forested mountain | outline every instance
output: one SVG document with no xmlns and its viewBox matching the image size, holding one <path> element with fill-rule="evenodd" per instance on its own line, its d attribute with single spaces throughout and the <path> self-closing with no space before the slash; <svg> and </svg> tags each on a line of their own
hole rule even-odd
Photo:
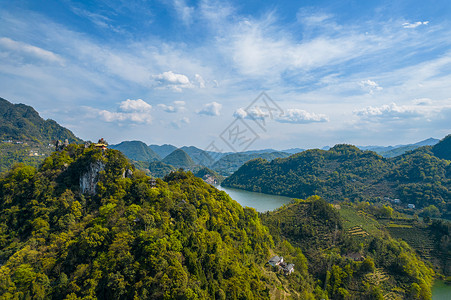
<svg viewBox="0 0 451 300">
<path fill-rule="evenodd" d="M 151 162 L 147 165 L 147 169 L 149 170 L 151 176 L 159 178 L 163 178 L 171 172 L 176 171 L 176 168 L 161 161 L 153 161 L 155 162 Z"/>
<path fill-rule="evenodd" d="M 25 163 L 37 167 L 43 160 L 47 156 L 54 150 L 54 145 L 50 145 L 54 139 L 63 141 L 67 139 L 70 142 L 82 142 L 71 131 L 61 126 L 53 120 L 44 120 L 39 115 L 32 107 L 22 104 L 13 104 L 0 97 L 0 172 L 10 169 L 15 163 Z"/>
<path fill-rule="evenodd" d="M 18 165 L 0 178 L 0 296 L 5 299 L 222 299 L 268 299 L 273 295 L 284 293 L 298 299 L 313 299 L 314 290 L 319 298 L 322 293 L 309 274 L 302 252 L 286 243 L 276 251 L 297 265 L 297 271 L 288 278 L 264 267 L 274 248 L 273 239 L 261 222 L 254 209 L 242 207 L 223 192 L 216 189 L 189 173 L 175 172 L 163 180 L 158 179 L 155 188 L 150 183 L 150 178 L 135 169 L 119 151 L 109 149 L 104 151 L 93 147 L 71 145 L 47 158 L 38 170 L 30 166 Z"/>
<path fill-rule="evenodd" d="M 432 151 L 434 154 L 436 156 L 443 159 L 451 160 L 451 135 L 448 135 L 438 143 L 432 147 Z"/>
<path fill-rule="evenodd" d="M 208 152 L 193 146 L 184 146 L 180 148 L 176 148 L 171 145 L 161 145 L 163 146 L 152 145 L 147 148 L 143 142 L 135 141 L 131 142 L 123 142 L 117 145 L 112 145 L 111 148 L 122 151 L 127 157 L 135 161 L 138 168 L 146 170 L 148 169 L 153 176 L 162 177 L 168 174 L 172 169 L 185 168 L 196 172 L 205 167 L 209 168 L 213 171 L 219 173 L 221 176 L 214 176 L 221 180 L 222 176 L 228 176 L 235 171 L 246 162 L 252 159 L 259 158 L 270 160 L 277 158 L 290 156 L 288 153 L 280 152 L 267 152 L 271 150 L 269 149 L 258 151 L 251 151 L 236 153 L 218 153 Z M 160 159 L 161 163 L 154 163 L 158 159 L 157 150 L 165 157 Z M 170 153 L 166 155 L 166 150 L 175 149 Z M 147 162 L 154 162 L 149 165 Z"/>
<path fill-rule="evenodd" d="M 42 119 L 36 111 L 30 106 L 22 104 L 13 104 L 2 98 L 0 98 L 0 140 L 9 140 L 33 143 L 46 144 L 51 143 L 52 140 L 63 140 L 68 139 L 69 142 L 82 142 L 71 131 L 61 126 L 53 120 L 50 119 L 46 120 Z"/>
<path fill-rule="evenodd" d="M 116 145 L 110 145 L 109 147 L 120 151 L 129 158 L 136 161 L 144 161 L 148 162 L 157 161 L 161 159 L 159 155 L 156 153 L 144 143 L 140 141 L 124 141 Z"/>
<path fill-rule="evenodd" d="M 175 150 L 177 149 L 177 147 L 169 144 L 159 145 L 155 145 L 153 144 L 148 147 L 160 156 L 162 160 L 164 158 Z"/>
<path fill-rule="evenodd" d="M 241 153 L 235 153 L 226 155 L 214 163 L 211 168 L 223 176 L 228 176 L 237 170 L 246 162 L 250 160 L 258 158 L 265 159 L 269 161 L 277 158 L 281 158 L 288 157 L 290 154 L 283 152 L 258 153 L 245 153 L 239 152 Z"/>
<path fill-rule="evenodd" d="M 187 153 L 180 149 L 177 149 L 165 157 L 162 161 L 164 163 L 176 167 L 174 168 L 192 169 L 194 168 L 196 164 L 194 162 Z"/>
<path fill-rule="evenodd" d="M 421 262 L 405 243 L 396 242 L 388 238 L 374 238 L 358 243 L 346 236 L 340 217 L 332 207 L 319 197 L 297 201 L 274 212 L 261 215 L 265 227 L 255 209 L 242 207 L 225 193 L 207 184 L 189 172 L 176 171 L 153 184 L 149 177 L 134 168 L 119 151 L 72 144 L 46 158 L 40 169 L 18 164 L 0 177 L 0 296 L 6 299 L 229 299 L 269 299 L 280 298 L 305 299 L 379 299 L 383 296 L 394 295 L 401 299 L 430 299 L 430 286 L 434 273 Z M 277 267 L 270 267 L 266 262 L 275 254 L 283 256 L 284 261 L 295 264 L 295 272 L 284 276 Z M 361 251 L 367 258 L 357 263 L 346 251 Z"/>
<path fill-rule="evenodd" d="M 439 209 L 443 216 L 449 218 L 451 210 L 451 162 L 435 157 L 430 146 L 423 147 L 391 159 L 387 159 L 371 151 L 362 151 L 351 145 L 337 145 L 328 151 L 320 150 L 308 150 L 284 159 L 276 159 L 271 162 L 261 159 L 251 161 L 245 164 L 236 172 L 225 180 L 221 185 L 271 194 L 277 194 L 302 198 L 312 195 L 319 195 L 331 201 L 335 200 L 346 201 L 371 201 L 385 197 L 398 198 L 402 201 L 403 205 L 414 204 L 419 208 L 434 205 Z"/>
<path fill-rule="evenodd" d="M 192 146 L 184 146 L 180 148 L 182 150 L 189 155 L 189 156 L 195 163 L 195 164 L 208 167 L 213 163 L 213 158 L 205 151 L 196 147 Z"/>
<path fill-rule="evenodd" d="M 213 184 L 220 184 L 224 179 L 224 177 L 220 175 L 216 172 L 206 167 L 204 167 L 194 172 L 194 174 L 195 176 L 203 179 L 208 183 Z"/>
<path fill-rule="evenodd" d="M 344 220 L 336 209 L 318 196 L 313 196 L 305 200 L 297 200 L 274 211 L 261 214 L 262 223 L 268 227 L 273 236 L 276 243 L 285 240 L 289 241 L 292 245 L 300 247 L 307 259 L 308 268 L 313 277 L 321 282 L 331 299 L 431 299 L 431 287 L 435 274 L 416 254 L 414 250 L 404 242 L 396 241 L 385 231 L 376 229 L 369 233 L 358 226 L 349 229 L 344 227 Z"/>
<path fill-rule="evenodd" d="M 288 154 L 294 154 L 299 153 L 305 151 L 305 149 L 299 148 L 291 148 L 289 149 L 285 149 L 280 152 L 290 153 Z"/>
<path fill-rule="evenodd" d="M 373 151 L 382 156 L 388 158 L 395 157 L 403 154 L 409 151 L 414 150 L 420 147 L 425 146 L 432 146 L 438 143 L 439 139 L 429 138 L 428 139 L 412 144 L 405 145 L 389 146 L 384 147 L 380 146 L 358 146 L 359 149 L 364 150 L 368 150 Z"/>
</svg>

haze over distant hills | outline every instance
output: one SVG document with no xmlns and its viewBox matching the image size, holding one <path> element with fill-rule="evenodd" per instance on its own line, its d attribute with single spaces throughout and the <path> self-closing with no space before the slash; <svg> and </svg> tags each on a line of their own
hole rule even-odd
<svg viewBox="0 0 451 300">
<path fill-rule="evenodd" d="M 393 157 L 404 154 L 405 152 L 413 150 L 418 148 L 422 146 L 432 146 L 436 144 L 441 140 L 433 138 L 428 138 L 428 139 L 412 144 L 403 145 L 389 146 L 357 146 L 359 149 L 364 150 L 368 150 L 373 151 L 384 157 Z"/>
<path fill-rule="evenodd" d="M 139 167 L 150 172 L 155 176 L 160 177 L 179 167 L 196 171 L 202 168 L 207 167 L 223 176 L 229 176 L 246 162 L 253 159 L 260 158 L 270 161 L 276 158 L 284 158 L 306 150 L 301 148 L 292 148 L 279 151 L 272 149 L 250 150 L 238 153 L 228 152 L 221 153 L 215 152 L 207 152 L 194 146 L 183 146 L 179 148 L 170 144 L 158 145 L 154 144 L 147 146 L 143 141 L 124 141 L 109 147 L 121 151 Z M 0 124 L 0 136 L 4 140 L 21 140 L 38 145 L 36 149 L 22 149 L 18 157 L 12 160 L 13 152 L 23 146 L 2 144 L 3 155 L 0 170 L 6 169 L 14 163 L 22 161 L 36 164 L 40 162 L 42 158 L 49 154 L 52 148 L 47 146 L 53 139 L 67 139 L 71 142 L 82 142 L 71 131 L 59 125 L 54 120 L 43 120 L 32 107 L 21 104 L 13 104 L 4 99 L 0 98 L 0 114 L 2 118 Z M 358 146 L 363 150 L 371 150 L 385 157 L 394 157 L 409 151 L 425 145 L 435 145 L 439 140 L 430 138 L 413 144 L 392 146 Z M 31 152 L 35 153 L 39 156 L 33 157 L 29 156 Z M 322 150 L 327 150 L 331 147 L 327 146 Z M 174 153 L 177 149 L 182 150 Z M 46 145 L 45 150 L 42 145 Z"/>
</svg>

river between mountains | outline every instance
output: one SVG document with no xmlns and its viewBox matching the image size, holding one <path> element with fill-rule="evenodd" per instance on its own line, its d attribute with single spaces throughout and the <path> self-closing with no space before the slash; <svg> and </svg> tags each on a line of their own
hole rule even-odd
<svg viewBox="0 0 451 300">
<path fill-rule="evenodd" d="M 290 202 L 292 198 L 282 196 L 265 194 L 261 193 L 252 192 L 239 189 L 220 187 L 222 186 L 215 186 L 220 190 L 225 191 L 233 199 L 242 205 L 254 208 L 259 212 L 271 211 L 281 206 Z M 446 284 L 442 281 L 437 280 L 434 285 L 432 289 L 432 300 L 451 300 L 451 285 Z"/>
<path fill-rule="evenodd" d="M 271 211 L 281 206 L 290 202 L 292 198 L 282 196 L 265 194 L 261 193 L 247 191 L 239 189 L 231 188 L 227 188 L 219 186 L 216 186 L 217 189 L 224 191 L 234 200 L 241 204 L 243 206 L 251 207 L 255 209 L 259 212 Z"/>
</svg>

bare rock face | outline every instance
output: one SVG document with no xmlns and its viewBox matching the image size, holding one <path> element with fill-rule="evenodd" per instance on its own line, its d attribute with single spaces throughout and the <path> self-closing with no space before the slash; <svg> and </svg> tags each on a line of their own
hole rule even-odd
<svg viewBox="0 0 451 300">
<path fill-rule="evenodd" d="M 99 172 L 105 169 L 105 165 L 104 163 L 100 161 L 96 161 L 90 165 L 87 172 L 83 174 L 80 178 L 80 189 L 83 194 L 89 194 L 94 195 L 96 192 L 96 186 L 98 182 L 99 178 Z"/>
<path fill-rule="evenodd" d="M 125 178 L 131 178 L 133 175 L 133 171 L 127 168 L 127 169 L 123 171 L 122 177 Z"/>
</svg>

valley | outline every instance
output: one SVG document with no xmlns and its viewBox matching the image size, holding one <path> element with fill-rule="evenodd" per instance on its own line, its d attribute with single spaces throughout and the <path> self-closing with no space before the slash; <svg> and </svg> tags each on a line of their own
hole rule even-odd
<svg viewBox="0 0 451 300">
<path fill-rule="evenodd" d="M 448 211 L 450 176 L 449 150 L 450 135 L 431 145 L 423 145 L 391 159 L 350 145 L 337 145 L 327 150 L 309 149 L 295 154 L 269 149 L 239 153 L 214 154 L 216 161 L 211 160 L 211 154 L 193 146 L 185 147 L 148 145 L 138 141 L 116 144 L 83 142 L 76 138 L 58 143 L 57 152 L 51 142 L 63 139 L 68 131 L 63 128 L 55 135 L 40 139 L 22 136 L 25 142 L 4 142 L 4 171 L 0 177 L 1 242 L 0 246 L 1 276 L 0 293 L 6 297 L 63 298 L 71 299 L 119 297 L 125 299 L 132 297 L 164 299 L 167 294 L 177 298 L 254 299 L 353 299 L 438 299 L 447 286 L 436 280 L 451 275 L 451 228 Z M 269 258 L 279 255 L 295 267 L 288 273 L 267 265 Z M 33 126 L 45 126 L 38 117 Z M 233 264 L 238 258 L 243 264 Z"/>
</svg>

